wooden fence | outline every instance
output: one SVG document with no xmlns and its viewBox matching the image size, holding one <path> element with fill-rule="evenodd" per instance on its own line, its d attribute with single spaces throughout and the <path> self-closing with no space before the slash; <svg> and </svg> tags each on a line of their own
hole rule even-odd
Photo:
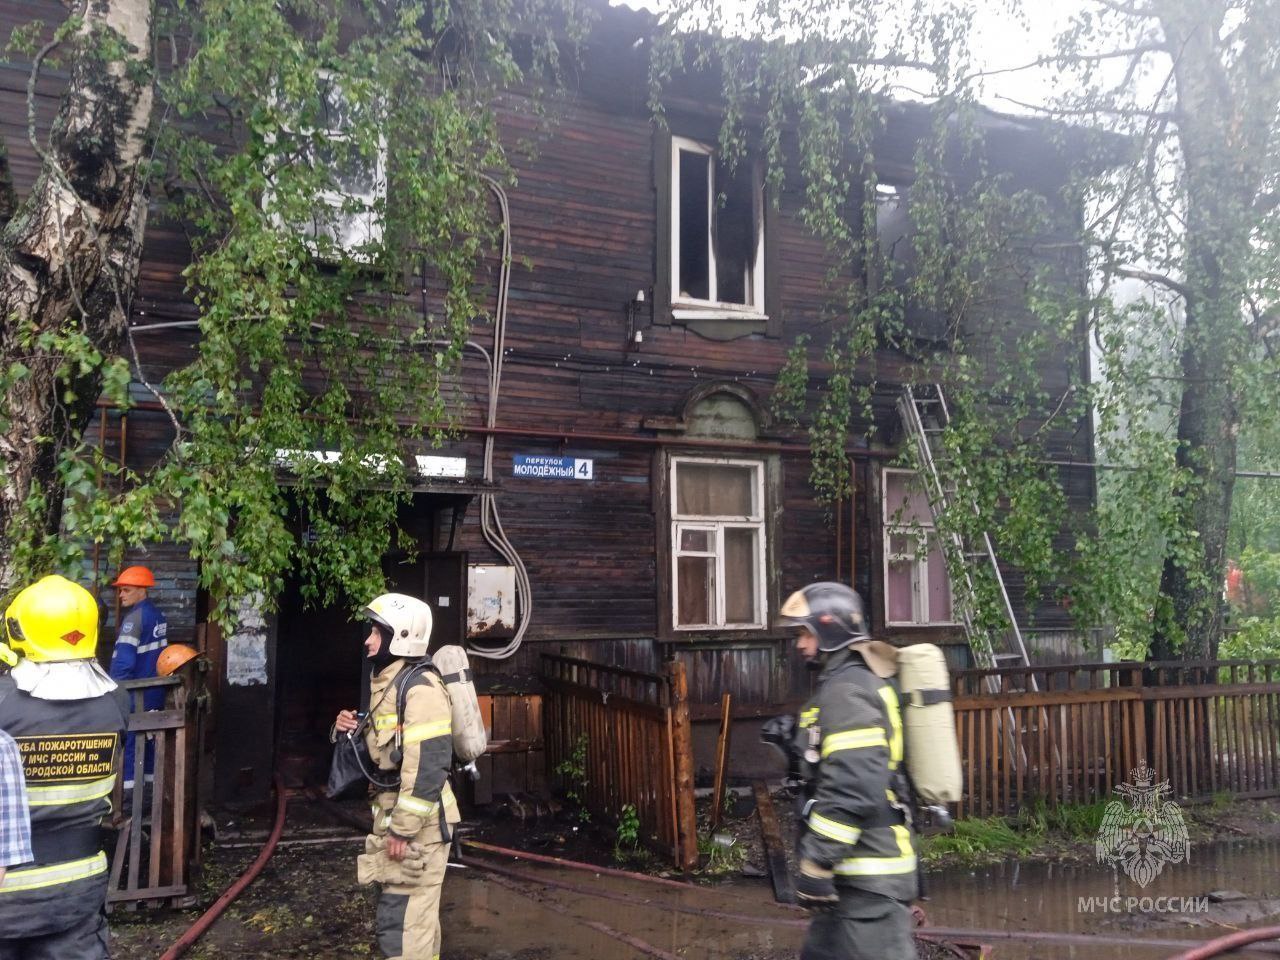
<svg viewBox="0 0 1280 960">
<path fill-rule="evenodd" d="M 178 905 L 188 893 L 193 852 L 199 849 L 194 797 L 196 779 L 193 717 L 196 705 L 191 702 L 182 680 L 177 676 L 122 682 L 132 701 L 127 730 L 137 736 L 132 775 L 123 770 L 112 797 L 118 830 L 112 861 L 108 902 L 134 909 L 142 902 Z M 146 711 L 142 703 L 145 691 L 157 688 L 166 690 L 165 709 Z M 154 753 L 153 781 L 148 785 L 145 771 L 146 743 Z M 134 782 L 127 799 L 122 785 L 127 777 Z"/>
<path fill-rule="evenodd" d="M 1097 664 L 959 672 L 954 678 L 957 730 L 963 761 L 965 794 L 958 811 L 963 817 L 1013 813 L 1035 798 L 1051 806 L 1063 803 L 1092 803 L 1111 798 L 1115 785 L 1134 782 L 1134 771 L 1144 762 L 1156 783 L 1167 780 L 1174 799 L 1205 800 L 1220 792 L 1242 797 L 1280 796 L 1280 661 L 1183 661 L 1163 663 Z M 1032 674 L 1040 692 L 1030 692 Z"/>
<path fill-rule="evenodd" d="M 683 664 L 667 663 L 663 674 L 635 671 L 562 656 L 542 656 L 542 677 L 546 690 L 544 701 L 544 735 L 548 768 L 559 787 L 580 790 L 585 808 L 594 816 L 616 823 L 626 805 L 633 807 L 639 819 L 641 836 L 683 869 L 697 865 L 698 857 L 693 788 L 693 763 L 687 687 Z M 572 774 L 564 773 L 565 767 L 581 767 Z"/>
<path fill-rule="evenodd" d="M 528 794 L 537 797 L 546 793 L 545 746 L 542 731 L 543 706 L 540 694 L 483 694 L 478 696 L 481 714 L 489 734 L 489 742 L 485 755 L 477 760 L 480 778 L 471 783 L 471 801 L 477 804 L 487 804 L 505 795 Z"/>
</svg>

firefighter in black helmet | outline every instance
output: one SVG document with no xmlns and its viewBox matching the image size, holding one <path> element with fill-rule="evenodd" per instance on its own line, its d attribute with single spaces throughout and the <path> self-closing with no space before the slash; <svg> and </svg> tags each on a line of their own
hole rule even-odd
<svg viewBox="0 0 1280 960">
<path fill-rule="evenodd" d="M 799 841 L 799 874 L 796 885 L 799 902 L 815 911 L 800 960 L 915 960 L 910 902 L 918 896 L 917 858 L 907 812 L 903 763 L 903 729 L 897 691 L 890 678 L 896 673 L 896 651 L 890 644 L 869 639 L 862 601 L 856 592 L 842 584 L 826 582 L 808 586 L 790 596 L 780 611 L 783 625 L 798 628 L 797 649 L 821 668 L 817 692 L 802 710 L 796 725 L 796 751 L 802 755 L 809 785 Z"/>
</svg>

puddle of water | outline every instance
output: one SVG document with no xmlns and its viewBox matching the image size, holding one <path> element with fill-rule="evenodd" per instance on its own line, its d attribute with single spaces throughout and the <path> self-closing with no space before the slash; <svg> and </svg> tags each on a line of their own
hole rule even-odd
<svg viewBox="0 0 1280 960">
<path fill-rule="evenodd" d="M 1144 888 L 1098 864 L 1004 863 L 977 869 L 948 869 L 929 872 L 930 924 L 940 927 L 1103 934 L 1129 943 L 1100 946 L 993 940 L 996 960 L 1159 960 L 1178 952 L 1178 947 L 1144 945 L 1144 939 L 1198 941 L 1258 923 L 1267 898 L 1280 895 L 1273 879 L 1280 874 L 1280 843 L 1239 842 L 1192 848 L 1190 862 L 1166 865 L 1160 875 Z M 477 870 L 451 871 L 444 893 L 446 953 L 511 960 L 636 960 L 636 950 L 572 919 L 597 921 L 689 960 L 780 960 L 797 957 L 804 930 L 784 923 L 802 916 L 774 905 L 768 884 L 753 882 L 680 891 L 622 879 L 520 864 L 522 871 L 582 887 L 643 898 L 644 904 L 627 904 L 539 886 L 535 895 L 570 912 L 568 917 L 493 882 Z M 1219 890 L 1236 890 L 1250 899 L 1240 904 L 1209 904 L 1209 912 L 1143 912 L 1141 898 L 1193 901 Z M 671 911 L 671 904 L 771 918 L 777 926 L 750 925 Z M 1115 896 L 1121 897 L 1119 914 L 1109 909 Z M 1138 900 L 1126 910 L 1129 896 Z"/>
<path fill-rule="evenodd" d="M 759 890 L 751 887 L 744 898 L 727 897 L 719 890 L 668 891 L 633 881 L 556 871 L 546 874 L 585 888 L 604 889 L 647 899 L 646 903 L 633 905 L 537 887 L 536 899 L 550 902 L 583 920 L 596 921 L 679 956 L 704 960 L 767 960 L 797 956 L 804 932 L 800 927 L 746 925 L 671 911 L 669 903 L 743 913 L 777 912 Z M 446 919 L 446 953 L 455 948 L 465 954 L 517 960 L 634 960 L 640 955 L 634 948 L 495 883 L 478 870 L 451 874 L 445 887 L 443 913 L 460 921 L 452 930 Z"/>
<path fill-rule="evenodd" d="M 1280 894 L 1274 879 L 1280 871 L 1280 843 L 1243 841 L 1192 847 L 1189 862 L 1165 865 L 1159 876 L 1144 888 L 1098 863 L 1065 864 L 1008 862 L 978 869 L 948 869 L 929 872 L 928 882 L 931 899 L 927 907 L 931 923 L 942 926 L 1005 930 L 1048 930 L 1132 938 L 1132 947 L 1091 948 L 1008 942 L 996 944 L 998 960 L 1050 957 L 1083 960 L 1101 957 L 1134 960 L 1170 956 L 1176 949 L 1142 947 L 1142 938 L 1207 939 L 1227 933 L 1238 927 L 1254 926 L 1278 904 L 1264 902 Z M 1236 890 L 1254 902 L 1209 905 L 1208 914 L 1182 901 L 1205 897 L 1211 891 Z M 1165 911 L 1157 910 L 1161 897 L 1172 899 L 1164 902 Z"/>
</svg>

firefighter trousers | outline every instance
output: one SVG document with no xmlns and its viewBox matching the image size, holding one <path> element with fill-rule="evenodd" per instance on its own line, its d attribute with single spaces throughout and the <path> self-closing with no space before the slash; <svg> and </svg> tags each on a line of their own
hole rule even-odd
<svg viewBox="0 0 1280 960">
<path fill-rule="evenodd" d="M 375 929 L 379 950 L 389 960 L 439 960 L 441 945 L 441 931 L 439 915 L 441 894 L 448 859 L 449 843 L 437 842 L 422 846 L 422 875 L 411 884 L 382 883 L 377 905 Z"/>
<path fill-rule="evenodd" d="M 814 913 L 801 955 L 801 960 L 918 960 L 912 933 L 913 920 L 909 905 L 900 901 L 853 888 L 840 888 L 839 903 L 834 908 Z"/>
<path fill-rule="evenodd" d="M 17 939 L 0 939 L 0 960 L 110 960 L 108 927 L 104 910 L 92 914 L 66 929 L 44 935 Z"/>
</svg>

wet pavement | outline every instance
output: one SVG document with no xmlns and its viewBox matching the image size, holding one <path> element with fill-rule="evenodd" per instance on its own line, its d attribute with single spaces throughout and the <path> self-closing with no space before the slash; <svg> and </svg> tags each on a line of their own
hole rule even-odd
<svg viewBox="0 0 1280 960">
<path fill-rule="evenodd" d="M 1192 848 L 1190 862 L 1169 865 L 1145 888 L 1097 863 L 1004 863 L 978 869 L 946 869 L 930 872 L 928 913 L 931 926 L 1000 931 L 1049 931 L 1106 936 L 1111 941 L 1104 946 L 989 939 L 997 960 L 1101 960 L 1156 960 L 1180 951 L 1167 941 L 1200 941 L 1258 924 L 1280 912 L 1280 843 L 1239 842 Z M 524 872 L 601 892 L 643 897 L 644 906 L 624 905 L 563 890 L 536 887 L 538 899 L 551 901 L 581 919 L 601 921 L 678 956 L 711 960 L 796 956 L 803 936 L 802 915 L 775 905 L 766 883 L 746 881 L 681 893 L 636 882 L 521 865 Z M 451 874 L 445 905 L 459 911 L 463 921 L 449 941 L 465 951 L 497 948 L 494 958 L 523 957 L 519 949 L 540 949 L 566 960 L 631 960 L 642 953 L 574 923 L 571 936 L 564 917 L 494 884 L 476 870 Z M 750 915 L 763 922 L 760 926 L 674 912 L 672 906 Z M 523 942 L 511 943 L 513 921 Z"/>
<path fill-rule="evenodd" d="M 927 907 L 931 923 L 938 926 L 1027 931 L 1047 930 L 1133 939 L 1131 946 L 1090 947 L 1010 942 L 997 942 L 997 960 L 1028 960 L 1032 958 L 1135 960 L 1168 957 L 1175 949 L 1143 947 L 1143 939 L 1207 939 L 1263 924 L 1264 918 L 1280 916 L 1280 843 L 1243 840 L 1191 846 L 1189 862 L 1166 864 L 1160 874 L 1144 888 L 1099 863 L 1024 863 L 1013 861 L 977 869 L 946 869 L 930 873 L 928 880 L 932 897 Z M 1226 902 L 1205 902 L 1211 893 L 1228 893 Z"/>
<path fill-rule="evenodd" d="M 715 885 L 675 889 L 641 881 L 494 858 L 489 863 L 525 874 L 534 883 L 463 867 L 449 869 L 442 903 L 446 936 L 441 960 L 641 960 L 647 955 L 707 960 L 780 960 L 797 957 L 805 923 L 803 913 L 774 904 L 767 880 L 737 878 Z M 1041 958 L 1155 960 L 1179 952 L 1175 945 L 1151 946 L 1150 940 L 1198 941 L 1259 923 L 1280 910 L 1280 842 L 1243 841 L 1192 846 L 1190 862 L 1168 864 L 1145 889 L 1097 863 L 1003 863 L 988 867 L 930 870 L 928 915 L 932 926 L 1000 931 L 1047 931 L 1106 935 L 1113 943 L 1083 945 L 989 939 L 996 960 Z M 191 960 L 262 957 L 325 960 L 378 955 L 372 946 L 372 904 L 368 892 L 355 884 L 353 860 L 360 842 L 335 837 L 334 842 L 310 840 L 280 848 L 262 875 L 190 955 Z M 197 917 L 195 911 L 112 917 L 117 934 L 116 956 L 139 960 L 155 957 Z M 204 898 L 209 901 L 257 852 L 249 841 L 242 848 L 216 850 Z M 1210 892 L 1226 893 L 1225 902 L 1205 902 Z"/>
</svg>

